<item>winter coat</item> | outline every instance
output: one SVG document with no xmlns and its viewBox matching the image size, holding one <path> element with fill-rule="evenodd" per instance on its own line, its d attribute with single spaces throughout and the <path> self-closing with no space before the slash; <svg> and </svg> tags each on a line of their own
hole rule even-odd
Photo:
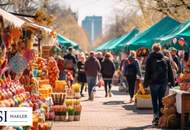
<svg viewBox="0 0 190 130">
<path fill-rule="evenodd" d="M 149 86 L 147 85 L 162 84 L 167 84 L 169 81 L 173 87 L 174 85 L 174 78 L 173 73 L 169 59 L 165 59 L 162 53 L 160 52 L 156 53 L 154 52 L 150 54 L 147 60 L 145 67 L 145 73 L 144 86 L 147 87 Z M 155 80 L 154 78 L 153 80 L 153 74 L 158 72 L 158 70 L 154 70 L 153 67 L 154 67 L 153 62 L 156 60 L 161 60 L 164 59 L 166 63 L 167 71 L 164 71 L 166 72 L 162 75 L 164 76 L 161 76 Z"/>
<path fill-rule="evenodd" d="M 86 78 L 85 69 L 85 64 L 80 61 L 77 63 L 78 75 L 78 82 L 86 82 Z"/>
<path fill-rule="evenodd" d="M 179 57 L 177 56 L 172 56 L 174 62 L 177 64 L 178 70 L 177 72 L 178 74 L 182 72 L 182 68 Z"/>
<path fill-rule="evenodd" d="M 123 72 L 125 76 L 132 76 L 137 77 L 137 76 L 141 77 L 142 76 L 141 71 L 140 65 L 137 59 L 133 57 L 129 57 L 125 62 L 124 68 L 124 72 Z"/>
<path fill-rule="evenodd" d="M 102 59 L 101 66 L 101 72 L 103 79 L 112 79 L 113 76 L 115 71 L 115 66 L 113 62 L 109 59 L 104 59 L 103 61 Z"/>
<path fill-rule="evenodd" d="M 99 71 L 100 73 L 101 67 L 101 66 L 97 58 L 93 57 L 89 57 L 85 63 L 85 70 L 86 76 L 88 76 L 97 77 L 98 73 Z"/>
</svg>

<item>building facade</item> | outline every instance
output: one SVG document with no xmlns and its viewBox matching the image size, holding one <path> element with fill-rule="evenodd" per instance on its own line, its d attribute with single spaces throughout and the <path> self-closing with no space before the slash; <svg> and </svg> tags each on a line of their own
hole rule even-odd
<svg viewBox="0 0 190 130">
<path fill-rule="evenodd" d="M 84 29 L 88 36 L 89 42 L 92 44 L 96 39 L 102 35 L 102 17 L 100 16 L 86 16 L 84 20 L 82 22 L 82 28 Z"/>
</svg>

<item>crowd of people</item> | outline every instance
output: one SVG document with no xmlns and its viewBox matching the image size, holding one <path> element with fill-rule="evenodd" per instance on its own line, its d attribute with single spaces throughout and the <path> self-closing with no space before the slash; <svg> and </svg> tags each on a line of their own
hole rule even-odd
<svg viewBox="0 0 190 130">
<path fill-rule="evenodd" d="M 178 52 L 175 48 L 171 48 L 167 50 L 161 48 L 160 44 L 156 43 L 152 47 L 151 52 L 146 56 L 141 57 L 137 57 L 136 53 L 135 51 L 131 51 L 118 59 L 108 52 L 104 53 L 91 51 L 89 54 L 85 53 L 81 53 L 77 56 L 73 54 L 73 49 L 71 48 L 68 49 L 68 53 L 64 56 L 60 57 L 60 55 L 57 59 L 58 66 L 60 70 L 60 80 L 71 80 L 71 84 L 74 80 L 75 81 L 81 84 L 81 92 L 80 90 L 81 97 L 84 97 L 84 88 L 86 92 L 88 89 L 88 94 L 89 100 L 94 100 L 94 92 L 96 91 L 95 86 L 100 85 L 98 86 L 104 85 L 105 93 L 105 97 L 111 97 L 112 95 L 111 91 L 113 79 L 113 77 L 116 71 L 120 71 L 120 75 L 118 77 L 118 82 L 123 83 L 127 86 L 130 97 L 129 103 L 134 102 L 135 88 L 137 79 L 143 81 L 144 88 L 149 90 L 151 94 L 152 102 L 154 117 L 152 123 L 157 126 L 159 118 L 161 115 L 160 111 L 163 106 L 162 103 L 162 99 L 168 92 L 168 87 L 173 87 L 177 84 L 176 79 L 179 74 L 183 71 L 184 59 L 184 54 Z M 73 78 L 69 79 L 67 77 L 67 72 L 71 72 Z"/>
</svg>

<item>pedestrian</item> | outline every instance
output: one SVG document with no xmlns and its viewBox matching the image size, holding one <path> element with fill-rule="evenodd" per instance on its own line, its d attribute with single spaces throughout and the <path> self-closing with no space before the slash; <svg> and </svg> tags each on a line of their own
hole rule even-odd
<svg viewBox="0 0 190 130">
<path fill-rule="evenodd" d="M 140 67 L 139 62 L 136 57 L 136 53 L 135 51 L 131 51 L 129 56 L 126 62 L 125 61 L 124 74 L 128 83 L 129 89 L 130 99 L 130 103 L 134 102 L 133 97 L 134 97 L 135 85 L 137 77 L 141 78 L 141 71 Z"/>
<path fill-rule="evenodd" d="M 59 80 L 65 80 L 65 76 L 64 65 L 64 58 L 63 58 L 60 56 L 59 55 L 56 59 L 58 68 L 59 68 Z"/>
<path fill-rule="evenodd" d="M 99 61 L 101 63 L 103 59 L 103 55 L 102 52 L 97 52 L 96 55 L 96 57 Z"/>
<path fill-rule="evenodd" d="M 161 111 L 160 111 L 163 106 L 162 102 L 162 98 L 166 95 L 165 94 L 169 81 L 173 87 L 174 85 L 174 81 L 172 69 L 170 63 L 170 61 L 165 59 L 164 56 L 161 51 L 161 47 L 159 43 L 155 43 L 152 48 L 152 50 L 153 52 L 149 54 L 145 67 L 145 73 L 144 86 L 146 89 L 149 85 L 151 94 L 153 109 L 154 116 L 153 119 L 152 124 L 156 126 L 158 125 L 158 122 L 161 115 Z"/>
<path fill-rule="evenodd" d="M 169 51 L 168 50 L 164 50 L 163 53 L 164 55 L 170 62 L 173 73 L 174 78 L 175 80 L 177 78 L 177 74 L 178 70 L 179 70 L 177 65 L 175 61 L 173 59 Z"/>
<path fill-rule="evenodd" d="M 85 55 L 81 54 L 79 57 L 79 60 L 77 64 L 78 74 L 78 81 L 81 85 L 81 88 L 80 93 L 81 97 L 84 97 L 83 90 L 86 82 L 87 82 L 86 78 L 85 69 L 85 62 L 86 60 Z"/>
<path fill-rule="evenodd" d="M 102 61 L 101 66 L 101 73 L 104 81 L 105 91 L 105 97 L 108 97 L 108 93 L 110 98 L 112 96 L 111 91 L 111 86 L 112 80 L 115 70 L 115 66 L 113 62 L 110 58 L 111 58 L 111 54 L 110 53 L 106 53 L 105 57 Z"/>
<path fill-rule="evenodd" d="M 177 64 L 178 68 L 177 74 L 178 73 L 179 75 L 182 71 L 182 66 L 180 62 L 179 56 L 177 54 L 177 50 L 173 47 L 172 47 L 169 49 L 174 62 Z"/>
<path fill-rule="evenodd" d="M 68 51 L 68 55 L 67 53 L 64 57 L 64 65 L 65 71 L 67 76 L 66 76 L 68 81 L 67 81 L 70 87 L 72 85 L 73 81 L 74 80 L 71 80 L 75 78 L 76 66 L 77 61 L 75 55 L 73 53 L 73 48 L 69 48 Z M 73 78 L 70 78 L 71 77 Z"/>
<path fill-rule="evenodd" d="M 93 100 L 94 98 L 94 96 L 93 91 L 96 84 L 98 73 L 100 72 L 101 68 L 101 66 L 98 60 L 95 56 L 95 52 L 90 52 L 90 55 L 88 59 L 86 60 L 85 65 L 85 71 L 87 78 L 88 88 L 89 100 Z"/>
</svg>

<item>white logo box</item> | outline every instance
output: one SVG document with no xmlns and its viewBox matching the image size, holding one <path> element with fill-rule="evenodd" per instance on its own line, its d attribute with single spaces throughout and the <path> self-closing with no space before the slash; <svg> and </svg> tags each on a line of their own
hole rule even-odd
<svg viewBox="0 0 190 130">
<path fill-rule="evenodd" d="M 32 108 L 30 107 L 0 107 L 0 126 L 32 126 Z"/>
</svg>

